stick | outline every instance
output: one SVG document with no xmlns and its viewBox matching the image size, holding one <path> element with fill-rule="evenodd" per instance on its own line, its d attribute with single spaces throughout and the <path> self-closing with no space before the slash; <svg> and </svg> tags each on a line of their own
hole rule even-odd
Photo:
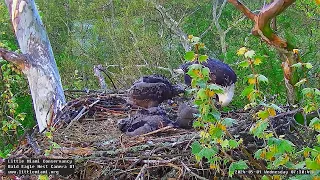
<svg viewBox="0 0 320 180">
<path fill-rule="evenodd" d="M 198 179 L 203 180 L 208 180 L 208 179 L 198 175 L 190 170 L 191 169 L 187 167 L 186 164 L 181 161 L 182 166 L 187 170 L 190 174 Z"/>
<path fill-rule="evenodd" d="M 167 126 L 162 128 L 161 128 L 151 132 L 144 134 L 140 135 L 140 137 L 151 135 L 159 132 L 167 130 L 172 128 L 172 126 Z"/>
<path fill-rule="evenodd" d="M 143 180 L 144 178 L 144 174 L 147 167 L 147 164 L 144 164 L 138 175 L 135 179 L 136 180 Z"/>
</svg>

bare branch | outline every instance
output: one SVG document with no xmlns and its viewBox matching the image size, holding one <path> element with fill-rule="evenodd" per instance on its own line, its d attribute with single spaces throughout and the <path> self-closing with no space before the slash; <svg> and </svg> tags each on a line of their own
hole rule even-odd
<svg viewBox="0 0 320 180">
<path fill-rule="evenodd" d="M 221 6 L 220 5 L 220 10 L 218 15 L 217 18 L 218 20 L 220 18 L 223 10 L 227 2 L 227 0 L 224 0 Z M 218 2 L 218 1 L 217 0 L 217 2 Z"/>
<path fill-rule="evenodd" d="M 199 37 L 201 38 L 206 35 L 209 31 L 210 30 L 212 29 L 213 23 L 213 21 L 209 26 Z"/>
<path fill-rule="evenodd" d="M 94 69 L 94 75 L 98 78 L 101 89 L 102 89 L 106 90 L 107 88 L 107 86 L 104 78 L 102 74 L 101 73 L 100 69 L 102 68 L 102 65 L 97 65 L 97 66 L 95 65 L 93 69 Z"/>
<path fill-rule="evenodd" d="M 189 13 L 184 13 L 184 15 L 179 19 L 178 24 L 179 25 L 180 25 L 183 19 L 193 14 L 200 9 L 199 8 L 198 6 L 197 8 Z M 188 10 L 187 9 L 187 11 L 188 11 Z"/>
<path fill-rule="evenodd" d="M 233 27 L 234 27 L 240 22 L 244 20 L 246 17 L 247 16 L 242 16 L 241 18 L 236 21 L 225 30 L 226 35 Z"/>
<path fill-rule="evenodd" d="M 1 48 L 0 49 L 0 57 L 3 58 L 3 59 L 13 63 L 19 67 L 19 68 L 24 69 L 23 67 L 27 65 L 28 59 L 25 55 L 14 53 L 16 52 L 5 50 L 7 49 Z"/>
<path fill-rule="evenodd" d="M 234 6 L 245 14 L 245 16 L 246 16 L 253 21 L 254 21 L 255 16 L 256 18 L 256 14 L 254 14 L 254 13 L 249 10 L 251 9 L 249 9 L 238 0 L 228 0 L 228 2 L 229 2 L 234 5 Z"/>
<path fill-rule="evenodd" d="M 289 47 L 287 42 L 274 33 L 270 26 L 270 21 L 282 12 L 296 0 L 276 0 L 271 3 L 264 6 L 260 11 L 258 15 L 257 15 L 249 9 L 238 0 L 228 0 L 228 2 L 232 3 L 237 9 L 243 12 L 245 16 L 246 16 L 254 22 L 254 26 L 252 30 L 252 34 L 256 36 L 260 36 L 263 40 L 269 44 L 274 45 L 272 46 L 281 48 L 285 49 L 290 50 L 293 48 Z"/>
<path fill-rule="evenodd" d="M 179 38 L 182 45 L 186 51 L 187 51 L 191 50 L 191 46 L 188 40 L 187 34 L 180 28 L 179 27 L 179 23 L 173 19 L 169 13 L 167 13 L 164 7 L 158 4 L 155 4 L 155 8 L 159 11 L 163 18 L 164 22 Z"/>
</svg>

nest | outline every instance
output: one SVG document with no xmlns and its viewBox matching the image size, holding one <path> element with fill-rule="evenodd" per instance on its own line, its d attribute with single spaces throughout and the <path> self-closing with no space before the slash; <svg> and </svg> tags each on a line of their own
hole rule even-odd
<svg viewBox="0 0 320 180">
<path fill-rule="evenodd" d="M 168 126 L 146 134 L 134 137 L 129 137 L 121 133 L 116 125 L 118 121 L 135 113 L 140 109 L 129 106 L 126 102 L 127 98 L 124 94 L 103 94 L 99 93 L 82 96 L 67 103 L 63 109 L 62 113 L 57 116 L 55 123 L 56 130 L 53 134 L 53 141 L 59 145 L 59 148 L 53 148 L 49 156 L 45 156 L 45 150 L 49 149 L 51 144 L 48 138 L 38 133 L 27 134 L 25 140 L 21 141 L 16 150 L 11 154 L 10 158 L 70 158 L 75 159 L 76 165 L 75 173 L 66 177 L 58 176 L 57 179 L 140 179 L 146 178 L 153 179 L 210 179 L 221 176 L 228 176 L 228 165 L 221 165 L 220 171 L 213 170 L 205 160 L 198 164 L 191 152 L 191 145 L 193 141 L 199 139 L 198 131 L 193 129 L 189 130 L 174 128 Z M 238 138 L 243 138 L 243 143 L 240 148 L 225 153 L 235 160 L 245 159 L 251 162 L 255 151 L 265 145 L 264 141 L 256 138 L 249 134 L 249 129 L 255 121 L 251 115 L 259 109 L 251 109 L 251 110 L 222 113 L 222 116 L 236 119 L 238 123 L 228 129 L 228 132 Z M 313 142 L 313 138 L 307 135 L 301 135 L 301 132 L 305 130 L 304 126 L 296 124 L 292 116 L 300 110 L 282 112 L 271 119 L 271 124 L 270 131 L 276 132 L 277 136 L 282 135 L 299 147 Z M 170 114 L 170 117 L 175 117 L 178 102 L 171 105 L 164 103 L 160 105 Z M 261 168 L 265 168 L 265 162 L 254 160 Z M 33 179 L 33 176 L 23 176 L 22 179 Z M 257 169 L 254 164 L 249 164 L 250 168 Z M 261 178 L 253 176 L 249 178 Z"/>
</svg>

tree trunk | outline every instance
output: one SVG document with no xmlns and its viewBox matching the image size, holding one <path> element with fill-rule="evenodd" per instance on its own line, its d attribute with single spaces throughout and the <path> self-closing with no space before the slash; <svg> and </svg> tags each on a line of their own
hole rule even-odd
<svg viewBox="0 0 320 180">
<path fill-rule="evenodd" d="M 14 61 L 21 69 L 22 71 L 27 77 L 33 101 L 33 104 L 40 132 L 42 132 L 47 126 L 52 124 L 53 118 L 58 112 L 63 104 L 65 103 L 65 98 L 60 78 L 50 43 L 36 7 L 34 0 L 5 0 L 6 4 L 8 8 L 15 33 L 17 39 L 21 50 L 24 55 L 23 60 Z M 10 61 L 10 58 L 6 60 Z"/>
</svg>

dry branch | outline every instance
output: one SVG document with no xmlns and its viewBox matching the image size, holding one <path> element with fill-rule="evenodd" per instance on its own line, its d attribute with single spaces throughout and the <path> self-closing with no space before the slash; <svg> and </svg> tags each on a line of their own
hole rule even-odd
<svg viewBox="0 0 320 180">
<path fill-rule="evenodd" d="M 82 177 L 82 172 L 89 173 L 86 163 L 94 164 L 91 167 L 100 167 L 96 169 L 101 179 L 136 179 L 139 172 L 143 172 L 142 169 L 148 170 L 148 174 L 144 174 L 143 178 L 158 179 L 164 177 L 180 179 L 212 179 L 217 176 L 226 175 L 228 170 L 226 166 L 220 166 L 220 173 L 210 168 L 210 164 L 205 159 L 201 163 L 201 167 L 197 167 L 190 145 L 194 140 L 199 140 L 199 132 L 194 130 L 189 130 L 177 129 L 169 127 L 149 134 L 135 137 L 128 137 L 116 131 L 117 129 L 116 122 L 121 118 L 116 115 L 119 111 L 123 114 L 124 118 L 130 114 L 135 113 L 137 109 L 126 108 L 125 94 L 103 94 L 93 94 L 84 96 L 70 102 L 63 108 L 63 117 L 70 117 L 72 119 L 80 114 L 82 108 L 87 106 L 87 112 L 86 116 L 82 116 L 80 120 L 68 129 L 61 127 L 57 133 L 53 133 L 55 142 L 61 146 L 61 149 L 85 149 L 89 147 L 94 149 L 91 155 L 77 159 L 77 168 L 76 173 L 71 179 L 77 177 Z M 254 138 L 249 132 L 250 127 L 255 123 L 248 111 L 238 111 L 223 114 L 223 116 L 230 117 L 237 120 L 238 124 L 228 128 L 229 137 L 234 138 L 235 134 L 239 136 L 236 140 L 242 138 L 243 142 L 239 148 L 224 152 L 220 151 L 219 157 L 237 161 L 241 159 L 246 161 L 251 168 L 265 169 L 262 160 L 253 159 L 253 154 L 259 148 L 266 147 L 259 139 Z M 276 119 L 270 119 L 270 123 L 276 132 L 280 132 L 287 139 L 294 143 L 297 148 L 301 148 L 301 144 L 309 143 L 311 145 L 316 142 L 312 136 L 309 129 L 305 129 L 303 125 L 299 126 L 295 124 L 291 118 L 295 114 L 289 110 L 274 117 Z M 27 144 L 27 146 L 21 145 L 21 149 L 16 152 L 21 154 L 22 150 L 28 149 L 23 153 L 30 157 L 40 156 L 35 154 L 30 155 L 30 152 L 34 152 L 34 148 Z M 64 158 L 74 158 L 74 154 L 64 151 L 58 150 L 60 156 Z M 37 138 L 41 149 L 47 149 L 45 139 Z M 301 135 L 302 130 L 309 133 Z M 235 178 L 243 177 L 237 174 Z M 85 176 L 90 178 L 90 173 Z M 252 176 L 251 179 L 260 177 Z M 97 117 L 100 121 L 94 121 Z M 106 120 L 100 120 L 104 117 Z M 147 167 L 143 166 L 147 163 Z M 68 113 L 73 114 L 68 116 Z"/>
<path fill-rule="evenodd" d="M 22 71 L 26 65 L 27 67 L 28 65 L 28 58 L 24 55 L 16 53 L 12 51 L 9 51 L 3 48 L 0 48 L 0 57 L 7 61 L 11 62 L 18 66 Z"/>
<path fill-rule="evenodd" d="M 269 4 L 263 7 L 258 14 L 253 13 L 253 12 L 238 0 L 229 0 L 227 1 L 234 5 L 237 9 L 244 13 L 244 15 L 254 22 L 254 26 L 252 30 L 252 34 L 256 36 L 259 36 L 265 41 L 269 44 L 274 46 L 278 48 L 283 48 L 288 50 L 292 50 L 292 47 L 289 47 L 287 42 L 274 33 L 270 26 L 271 20 L 281 13 L 288 7 L 293 3 L 296 1 L 294 0 L 276 0 Z"/>
<path fill-rule="evenodd" d="M 141 169 L 139 173 L 135 179 L 136 180 L 143 180 L 144 178 L 144 174 L 146 170 L 147 166 L 147 164 L 144 164 L 144 165 Z"/>
</svg>

